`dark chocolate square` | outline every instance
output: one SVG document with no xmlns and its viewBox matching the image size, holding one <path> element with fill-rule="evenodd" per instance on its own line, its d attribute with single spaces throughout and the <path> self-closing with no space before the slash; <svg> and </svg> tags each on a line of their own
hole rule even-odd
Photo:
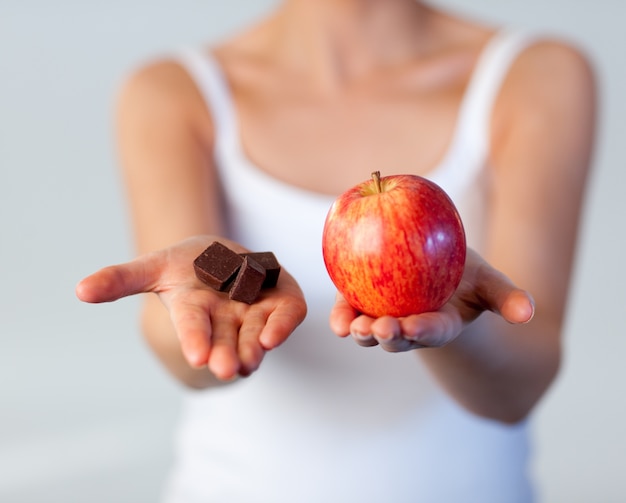
<svg viewBox="0 0 626 503">
<path fill-rule="evenodd" d="M 243 253 L 240 255 L 252 258 L 265 268 L 266 272 L 266 278 L 261 288 L 271 288 L 276 286 L 281 269 L 280 265 L 273 252 L 269 251 L 265 252 L 259 252 Z"/>
<path fill-rule="evenodd" d="M 239 270 L 244 260 L 241 256 L 219 242 L 215 241 L 200 254 L 194 261 L 194 268 L 196 275 L 202 282 L 215 289 L 221 291 L 227 291 L 232 281 Z"/>
<path fill-rule="evenodd" d="M 266 275 L 265 268 L 252 258 L 244 256 L 242 264 L 229 290 L 229 298 L 235 300 L 251 304 L 255 301 L 259 294 Z"/>
</svg>

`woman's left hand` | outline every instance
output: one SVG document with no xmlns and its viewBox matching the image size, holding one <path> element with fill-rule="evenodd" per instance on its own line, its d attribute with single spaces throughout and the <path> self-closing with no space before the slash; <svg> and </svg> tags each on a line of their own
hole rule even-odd
<svg viewBox="0 0 626 503">
<path fill-rule="evenodd" d="M 428 347 L 432 348 L 441 347 L 451 342 L 459 336 L 466 326 L 476 319 L 483 311 L 491 311 L 498 314 L 507 321 L 514 324 L 526 323 L 532 319 L 534 312 L 534 301 L 529 293 L 517 287 L 502 273 L 491 266 L 475 251 L 468 249 L 464 273 L 461 281 L 452 298 L 438 311 L 412 315 L 400 318 L 389 316 L 374 318 L 361 314 L 351 307 L 340 293 L 330 315 L 330 324 L 333 331 L 341 337 L 351 335 L 360 346 L 372 346 L 379 345 L 385 350 L 391 352 L 399 352 Z"/>
</svg>

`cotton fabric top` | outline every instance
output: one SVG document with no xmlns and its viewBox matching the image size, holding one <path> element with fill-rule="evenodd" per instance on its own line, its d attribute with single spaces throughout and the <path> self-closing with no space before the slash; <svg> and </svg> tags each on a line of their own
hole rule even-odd
<svg viewBox="0 0 626 503">
<path fill-rule="evenodd" d="M 361 503 L 530 503 L 533 487 L 528 478 L 528 429 L 525 423 L 510 427 L 466 413 L 435 384 L 413 352 L 390 354 L 376 348 L 361 348 L 349 339 L 340 339 L 329 331 L 328 316 L 336 295 L 322 262 L 321 239 L 324 220 L 334 198 L 290 186 L 262 171 L 247 159 L 240 143 L 236 115 L 229 88 L 217 62 L 207 51 L 186 51 L 180 59 L 206 101 L 215 127 L 215 160 L 224 194 L 224 206 L 231 238 L 255 251 L 271 250 L 302 286 L 309 308 L 308 317 L 284 345 L 267 354 L 261 368 L 253 376 L 221 388 L 186 393 L 182 417 L 176 440 L 176 463 L 166 489 L 166 503 L 226 502 L 231 503 L 317 503 L 325 501 L 357 501 Z M 489 188 L 487 162 L 491 108 L 511 64 L 533 38 L 527 34 L 505 30 L 495 35 L 482 52 L 462 102 L 452 141 L 441 163 L 426 176 L 441 185 L 456 203 L 466 227 L 469 246 L 481 251 L 484 237 L 485 206 Z"/>
</svg>

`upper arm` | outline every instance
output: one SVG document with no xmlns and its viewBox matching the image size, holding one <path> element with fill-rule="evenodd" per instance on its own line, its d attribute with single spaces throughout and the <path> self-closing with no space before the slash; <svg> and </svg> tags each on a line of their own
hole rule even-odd
<svg viewBox="0 0 626 503">
<path fill-rule="evenodd" d="M 517 284 L 529 290 L 535 298 L 538 316 L 554 328 L 553 334 L 558 336 L 564 315 L 574 260 L 585 187 L 592 154 L 595 122 L 595 87 L 593 73 L 587 60 L 578 50 L 559 42 L 543 41 L 528 49 L 514 65 L 495 108 L 492 159 L 494 176 L 491 202 L 487 258 L 495 266 L 506 272 Z"/>
<path fill-rule="evenodd" d="M 206 234 L 222 235 L 222 218 L 220 212 L 220 200 L 212 153 L 213 133 L 209 114 L 193 82 L 180 66 L 172 62 L 158 62 L 140 70 L 127 81 L 120 93 L 117 118 L 117 136 L 120 160 L 132 219 L 133 233 L 137 252 L 141 254 L 167 247 L 193 235 Z M 167 310 L 156 296 L 145 296 L 142 317 L 142 330 L 149 344 L 172 374 L 190 386 L 203 387 L 216 381 L 207 370 L 192 369 L 184 358 Z"/>
<path fill-rule="evenodd" d="M 212 128 L 208 113 L 196 88 L 186 72 L 176 63 L 164 61 L 155 63 L 140 70 L 127 81 L 120 94 L 117 118 L 117 131 L 120 160 L 129 202 L 137 251 L 142 253 L 161 248 L 195 234 L 221 234 L 222 228 L 218 191 L 212 157 Z"/>
</svg>

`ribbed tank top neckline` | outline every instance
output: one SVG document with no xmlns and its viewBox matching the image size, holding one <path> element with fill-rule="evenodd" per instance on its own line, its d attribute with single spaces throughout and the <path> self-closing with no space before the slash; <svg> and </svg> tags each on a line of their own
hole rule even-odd
<svg viewBox="0 0 626 503">
<path fill-rule="evenodd" d="M 451 193 L 463 186 L 483 168 L 489 152 L 490 122 L 493 105 L 509 69 L 517 57 L 535 38 L 530 34 L 519 30 L 503 29 L 492 36 L 480 54 L 461 102 L 456 121 L 447 149 L 439 163 L 423 175 L 445 187 Z M 258 183 L 274 185 L 273 190 L 282 190 L 299 193 L 303 197 L 309 197 L 330 201 L 334 196 L 292 186 L 258 167 L 248 158 L 241 143 L 236 112 L 228 82 L 217 60 L 211 52 L 198 48 L 189 48 L 180 52 L 178 61 L 192 77 L 208 108 L 214 123 L 217 166 L 226 165 L 231 169 L 234 165 L 246 170 L 246 175 L 254 177 Z"/>
</svg>

